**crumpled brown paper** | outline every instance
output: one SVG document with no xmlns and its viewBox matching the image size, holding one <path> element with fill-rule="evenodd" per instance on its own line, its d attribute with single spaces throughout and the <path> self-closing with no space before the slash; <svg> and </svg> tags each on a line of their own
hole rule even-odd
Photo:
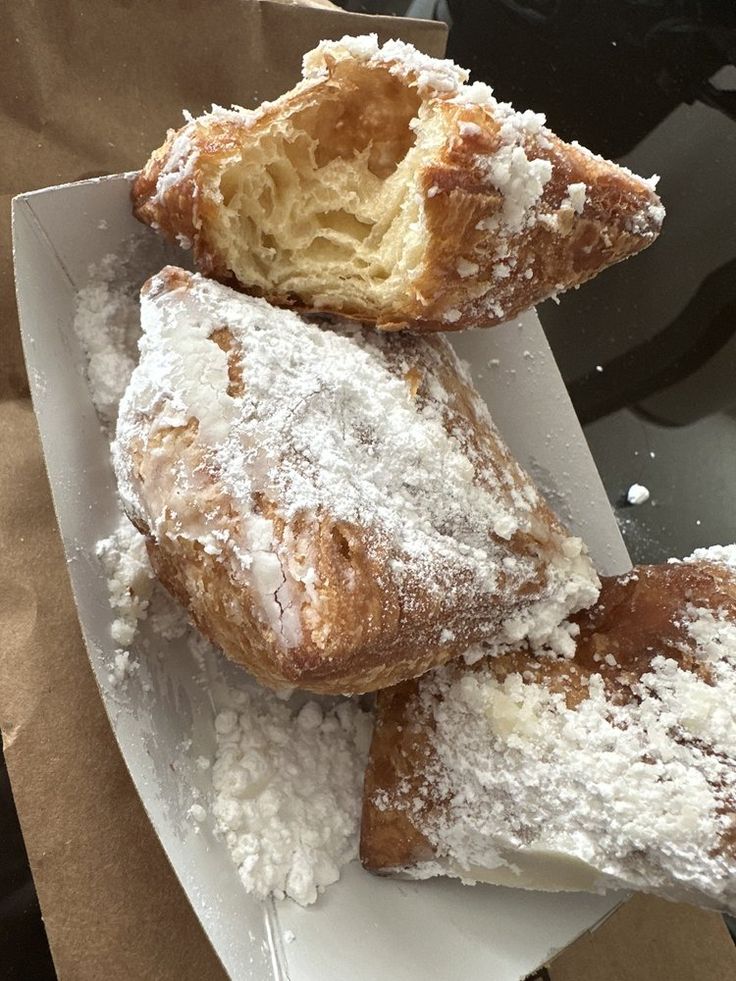
<svg viewBox="0 0 736 981">
<path fill-rule="evenodd" d="M 55 963 L 61 979 L 207 981 L 225 976 L 156 839 L 114 742 L 81 639 L 28 393 L 15 313 L 9 220 L 11 194 L 90 176 L 136 169 L 163 140 L 167 127 L 182 125 L 182 107 L 198 113 L 213 103 L 255 105 L 288 89 L 298 79 L 302 55 L 323 38 L 375 31 L 384 39 L 399 35 L 432 54 L 443 54 L 446 34 L 444 25 L 240 0 L 117 0 L 113 2 L 38 0 L 6 7 L 0 39 L 0 207 L 0 716 L 6 759 Z"/>
<path fill-rule="evenodd" d="M 139 167 L 170 126 L 179 126 L 183 106 L 196 113 L 212 103 L 252 105 L 281 93 L 297 79 L 302 54 L 323 38 L 377 30 L 380 37 L 400 36 L 435 56 L 444 52 L 445 30 L 441 25 L 242 0 L 117 0 L 103 4 L 89 0 L 38 0 L 6 7 L 0 41 L 0 330 L 0 720 L 7 761 L 56 967 L 62 980 L 211 981 L 225 976 L 178 884 L 144 812 L 113 739 L 82 644 L 28 394 L 15 313 L 10 246 L 9 205 L 11 194 L 55 183 Z M 616 911 L 602 927 L 570 947 L 548 967 L 552 981 L 725 981 L 736 976 L 736 954 L 719 916 L 640 898 Z M 310 0 L 310 6 L 329 7 L 325 0 Z"/>
</svg>

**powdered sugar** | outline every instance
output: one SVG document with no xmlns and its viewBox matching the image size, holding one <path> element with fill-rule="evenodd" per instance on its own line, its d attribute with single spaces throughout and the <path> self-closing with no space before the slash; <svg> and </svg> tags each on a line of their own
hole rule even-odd
<svg viewBox="0 0 736 981">
<path fill-rule="evenodd" d="M 88 269 L 88 282 L 76 295 L 74 331 L 81 344 L 85 359 L 84 372 L 91 396 L 103 429 L 108 436 L 115 424 L 119 402 L 127 386 L 138 359 L 138 342 L 141 334 L 139 292 L 152 267 L 160 268 L 162 257 L 179 253 L 176 249 L 152 237 L 131 237 L 118 252 L 107 255 Z"/>
<path fill-rule="evenodd" d="M 634 506 L 642 504 L 649 500 L 650 496 L 650 493 L 647 487 L 638 483 L 634 483 L 629 488 L 627 492 L 627 501 L 629 504 Z"/>
<path fill-rule="evenodd" d="M 682 670 L 674 660 L 659 656 L 652 660 L 652 670 L 642 677 L 642 685 L 657 699 L 659 712 L 677 723 L 686 737 L 706 743 L 713 753 L 730 760 L 736 746 L 736 711 L 734 707 L 736 688 L 734 673 L 736 666 L 736 623 L 706 608 L 690 607 L 687 612 L 686 627 L 688 633 L 697 646 L 699 657 L 708 667 L 708 681 L 690 671 Z M 723 789 L 736 787 L 736 777 L 728 777 L 721 759 L 717 767 L 710 767 L 709 777 L 710 781 L 722 781 Z M 718 796 L 714 789 L 712 795 Z"/>
<path fill-rule="evenodd" d="M 139 667 L 139 663 L 131 658 L 130 652 L 121 648 L 117 650 L 113 659 L 109 666 L 108 684 L 113 688 L 124 685 L 128 678 L 135 673 Z"/>
<path fill-rule="evenodd" d="M 160 201 L 170 189 L 174 187 L 192 173 L 197 161 L 199 154 L 192 141 L 192 133 L 199 122 L 195 119 L 188 122 L 178 133 L 172 143 L 169 152 L 157 178 L 154 200 Z"/>
<path fill-rule="evenodd" d="M 545 185 L 552 177 L 552 164 L 546 159 L 529 159 L 523 146 L 517 143 L 503 145 L 488 161 L 488 170 L 493 183 L 503 195 L 502 221 L 509 234 L 517 234 L 535 220 L 535 207 L 541 198 Z"/>
<path fill-rule="evenodd" d="M 585 206 L 587 191 L 587 185 L 583 182 L 576 182 L 568 185 L 567 190 L 567 196 L 563 201 L 561 207 L 569 207 L 577 214 L 582 214 Z"/>
<path fill-rule="evenodd" d="M 77 295 L 74 329 L 83 347 L 87 360 L 86 372 L 94 403 L 103 424 L 109 427 L 114 426 L 119 401 L 128 383 L 137 359 L 136 345 L 140 332 L 139 304 L 136 290 L 127 285 L 115 285 L 118 258 L 110 255 L 93 272 L 89 285 L 81 289 Z"/>
<path fill-rule="evenodd" d="M 113 639 L 123 647 L 129 647 L 134 638 L 138 621 L 146 618 L 153 588 L 153 573 L 147 557 L 144 538 L 124 516 L 112 536 L 97 542 L 97 553 L 106 575 L 111 606 L 117 614 L 111 628 Z"/>
<path fill-rule="evenodd" d="M 357 841 L 363 773 L 370 740 L 371 717 L 353 701 L 342 701 L 327 710 L 313 700 L 297 709 L 262 689 L 232 692 L 234 708 L 220 713 L 216 718 L 217 750 L 213 771 L 214 801 L 212 811 L 218 831 L 223 835 L 247 890 L 262 898 L 270 894 L 282 899 L 286 895 L 304 906 L 315 901 L 319 892 L 339 878 L 341 866 L 357 857 Z"/>
<path fill-rule="evenodd" d="M 338 41 L 322 41 L 317 48 L 307 53 L 303 61 L 303 74 L 306 79 L 318 77 L 327 71 L 327 59 L 334 60 L 353 58 L 372 66 L 388 66 L 392 73 L 411 78 L 421 95 L 439 95 L 449 97 L 456 95 L 468 77 L 468 72 L 447 59 L 443 60 L 430 57 L 420 52 L 410 44 L 393 38 L 380 46 L 376 34 L 358 36 L 345 36 Z"/>
<path fill-rule="evenodd" d="M 371 716 L 350 700 L 333 701 L 325 710 L 315 701 L 301 707 L 299 694 L 286 701 L 244 679 L 242 688 L 230 686 L 219 697 L 239 711 L 230 734 L 222 732 L 222 713 L 216 728 L 217 748 L 213 761 L 200 754 L 194 762 L 199 773 L 214 773 L 210 799 L 195 800 L 185 812 L 198 831 L 211 815 L 239 869 L 245 888 L 263 897 L 272 892 L 304 904 L 314 902 L 319 891 L 339 877 L 340 867 L 356 857 L 363 770 L 370 736 Z M 143 661 L 134 646 L 140 621 L 149 623 L 154 640 L 146 642 L 146 657 L 156 657 L 156 641 L 178 639 L 198 655 L 204 680 L 209 676 L 208 665 L 220 656 L 189 622 L 186 612 L 156 583 L 147 555 L 144 538 L 124 516 L 117 529 L 97 546 L 115 616 L 110 632 L 119 645 L 107 667 L 109 687 L 124 697 L 129 679 L 138 673 Z M 104 426 L 115 422 L 117 401 L 132 371 L 136 340 L 140 333 L 138 302 L 132 287 L 118 282 L 121 260 L 113 255 L 92 271 L 90 284 L 78 295 L 76 328 L 91 361 L 87 375 L 92 397 Z M 249 785 L 247 799 L 238 790 L 245 772 L 262 774 L 260 786 Z"/>
<path fill-rule="evenodd" d="M 475 123 L 471 122 L 460 122 L 459 127 L 459 132 L 462 137 L 471 137 L 480 136 L 482 133 L 481 127 Z"/>
<path fill-rule="evenodd" d="M 729 545 L 716 545 L 696 549 L 691 555 L 681 561 L 689 564 L 702 561 L 711 562 L 728 567 L 736 572 L 736 544 Z M 677 561 L 672 558 L 671 562 Z"/>
<path fill-rule="evenodd" d="M 479 264 L 462 258 L 457 262 L 457 269 L 460 276 L 464 278 L 477 274 L 479 270 Z"/>
</svg>

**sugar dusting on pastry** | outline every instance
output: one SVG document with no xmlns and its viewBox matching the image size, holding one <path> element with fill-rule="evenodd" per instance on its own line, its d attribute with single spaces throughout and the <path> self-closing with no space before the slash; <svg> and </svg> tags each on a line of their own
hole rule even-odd
<svg viewBox="0 0 736 981">
<path fill-rule="evenodd" d="M 518 535 L 540 534 L 537 490 L 509 456 L 500 469 L 458 424 L 452 395 L 437 381 L 445 369 L 466 377 L 446 341 L 365 332 L 352 325 L 325 326 L 309 322 L 196 275 L 170 269 L 151 281 L 142 298 L 141 360 L 122 403 L 114 452 L 121 496 L 130 514 L 148 527 L 155 538 L 186 536 L 227 564 L 231 575 L 249 584 L 260 598 L 262 612 L 286 648 L 301 642 L 299 595 L 309 601 L 316 574 L 308 556 L 297 566 L 288 536 L 277 541 L 271 520 L 253 510 L 254 496 L 265 495 L 285 522 L 314 522 L 326 515 L 368 529 L 378 547 L 391 544 L 393 578 L 418 577 L 442 602 L 453 601 L 459 582 L 468 603 L 489 601 L 489 636 L 505 630 L 512 641 L 531 634 L 538 643 L 547 640 L 567 613 L 593 601 L 597 581 L 579 540 L 565 537 L 551 553 L 543 582 L 519 604 L 518 591 L 540 575 L 537 552 L 513 555 L 508 544 Z M 197 477 L 165 462 L 163 449 L 150 448 L 162 457 L 160 489 L 142 489 L 129 448 L 137 438 L 146 444 L 168 429 L 181 430 L 194 420 L 205 468 L 215 476 L 238 520 L 218 506 L 203 510 L 197 500 Z M 210 336 L 225 328 L 230 332 L 238 359 L 242 359 L 242 393 L 231 394 L 228 355 Z M 405 378 L 417 365 L 424 380 L 421 392 L 412 397 Z M 485 404 L 475 395 L 473 411 L 497 441 Z M 514 614 L 500 624 L 498 610 Z"/>
<path fill-rule="evenodd" d="M 691 564 L 698 563 L 703 561 L 725 566 L 736 573 L 736 544 L 729 545 L 714 545 L 707 547 L 701 547 L 694 550 L 693 553 L 682 560 L 671 559 L 670 563 L 676 563 L 680 560 L 686 564 Z"/>
<path fill-rule="evenodd" d="M 389 40 L 380 45 L 376 34 L 355 36 L 346 36 L 336 41 L 323 41 L 303 57 L 303 75 L 307 79 L 326 74 L 328 61 L 347 57 L 372 65 L 387 65 L 393 74 L 410 77 L 422 95 L 452 97 L 461 92 L 469 76 L 469 72 L 448 59 L 437 59 L 422 53 L 409 43 L 394 39 Z"/>
<path fill-rule="evenodd" d="M 434 847 L 437 859 L 416 869 L 418 876 L 449 873 L 471 881 L 505 867 L 507 884 L 526 884 L 514 862 L 524 867 L 525 855 L 554 855 L 583 864 L 592 877 L 584 887 L 598 892 L 606 888 L 640 889 L 687 901 L 736 909 L 733 846 L 736 774 L 736 545 L 699 550 L 683 564 L 698 566 L 691 581 L 685 573 L 670 581 L 663 566 L 619 578 L 621 587 L 649 579 L 654 590 L 680 590 L 653 603 L 648 614 L 614 605 L 621 622 L 606 618 L 606 603 L 620 603 L 604 584 L 600 617 L 613 638 L 630 617 L 657 616 L 664 601 L 669 612 L 668 638 L 657 644 L 651 633 L 630 654 L 645 661 L 640 673 L 605 647 L 605 633 L 595 640 L 594 670 L 572 675 L 527 658 L 527 671 L 496 672 L 491 661 L 470 671 L 446 666 L 418 681 L 413 706 L 397 724 L 425 726 L 432 751 L 425 770 L 412 775 L 419 792 L 415 798 L 401 786 L 378 792 L 373 805 L 382 811 L 397 808 L 420 816 L 429 800 L 436 806 L 418 819 L 418 828 Z M 727 575 L 724 592 L 710 578 L 705 563 L 714 563 L 716 576 Z"/>
<path fill-rule="evenodd" d="M 498 101 L 487 84 L 479 82 L 467 84 L 469 73 L 448 60 L 433 59 L 419 52 L 410 44 L 393 40 L 379 46 L 376 34 L 323 42 L 304 58 L 305 78 L 317 76 L 335 60 L 350 57 L 372 67 L 387 65 L 392 73 L 400 76 L 416 87 L 423 99 L 447 100 L 462 106 L 483 108 L 499 125 L 499 145 L 491 152 L 480 142 L 473 163 L 486 173 L 503 198 L 502 213 L 479 224 L 477 228 L 497 234 L 501 245 L 538 222 L 556 233 L 567 234 L 570 229 L 570 220 L 564 228 L 559 215 L 567 209 L 575 215 L 583 215 L 588 189 L 584 181 L 568 184 L 567 195 L 553 212 L 542 208 L 543 193 L 553 174 L 553 162 L 539 153 L 550 147 L 551 132 L 546 128 L 544 115 L 530 110 L 516 110 L 511 104 Z M 660 203 L 648 202 L 645 215 L 633 215 L 630 230 L 635 233 L 652 234 L 664 218 L 664 210 Z M 497 295 L 498 291 L 492 279 L 476 294 L 476 301 L 485 298 L 486 311 L 499 320 L 517 311 L 505 310 Z M 474 121 L 461 120 L 458 125 L 459 137 L 471 140 L 483 135 L 483 128 Z M 648 190 L 654 191 L 658 178 L 646 180 L 621 167 L 622 172 Z M 445 313 L 443 320 L 450 326 L 460 318 L 460 312 L 452 309 Z M 517 265 L 520 257 L 508 249 L 498 257 L 510 258 L 512 267 Z M 604 163 L 603 159 L 585 151 L 587 155 Z"/>
<path fill-rule="evenodd" d="M 653 658 L 651 668 L 632 689 L 636 701 L 619 706 L 607 695 L 602 677 L 591 675 L 588 697 L 575 709 L 566 708 L 565 696 L 511 674 L 501 683 L 490 674 L 468 674 L 444 689 L 441 679 L 424 689 L 423 698 L 444 697 L 434 712 L 439 769 L 435 792 L 452 800 L 448 811 L 429 832 L 439 851 L 473 879 L 472 867 L 491 868 L 500 852 L 513 864 L 513 849 L 528 848 L 570 855 L 600 871 L 601 886 L 628 888 L 666 889 L 673 876 L 687 888 L 724 892 L 723 900 L 734 901 L 723 871 L 732 863 L 720 853 L 720 843 L 731 827 L 732 817 L 722 806 L 736 791 L 733 751 L 736 740 L 736 626 L 709 611 L 693 610 L 689 631 L 706 660 L 712 650 L 713 685 L 664 657 Z M 681 739 L 673 739 L 673 726 L 682 731 Z"/>
</svg>

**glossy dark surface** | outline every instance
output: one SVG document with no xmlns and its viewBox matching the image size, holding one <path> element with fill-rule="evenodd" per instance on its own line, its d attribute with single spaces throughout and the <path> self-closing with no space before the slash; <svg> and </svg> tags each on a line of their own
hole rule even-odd
<svg viewBox="0 0 736 981">
<path fill-rule="evenodd" d="M 538 310 L 578 412 L 634 561 L 656 561 L 689 553 L 697 546 L 736 540 L 736 166 L 736 4 L 616 0 L 587 4 L 554 0 L 448 3 L 453 23 L 447 53 L 493 87 L 498 97 L 545 113 L 554 131 L 624 164 L 643 175 L 661 174 L 659 190 L 668 212 L 661 238 L 646 252 L 610 270 L 589 284 Z M 626 490 L 634 481 L 649 487 L 651 501 L 635 507 L 625 505 Z"/>
<path fill-rule="evenodd" d="M 448 55 L 494 87 L 498 97 L 545 113 L 554 131 L 622 162 L 643 175 L 661 174 L 660 191 L 668 212 L 662 236 L 651 249 L 539 312 L 577 409 L 634 561 L 657 561 L 704 545 L 736 541 L 736 67 L 736 3 L 731 0 L 598 0 L 593 4 L 568 0 L 415 0 L 410 9 L 416 16 L 452 17 Z M 0 979 L 51 979 L 54 975 L 4 769 L 0 767 Z M 411 4 L 402 0 L 375 3 L 344 1 L 343 8 L 373 13 L 406 13 Z M 626 489 L 635 481 L 649 487 L 652 500 L 635 508 L 625 504 Z"/>
<path fill-rule="evenodd" d="M 32 879 L 28 867 L 25 849 L 14 806 L 10 785 L 2 756 L 0 752 L 0 980 L 8 981 L 45 981 L 55 976 Z"/>
</svg>

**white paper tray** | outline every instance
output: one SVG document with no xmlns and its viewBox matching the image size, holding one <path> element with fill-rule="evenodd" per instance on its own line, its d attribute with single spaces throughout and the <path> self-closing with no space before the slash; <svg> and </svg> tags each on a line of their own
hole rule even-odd
<svg viewBox="0 0 736 981">
<path fill-rule="evenodd" d="M 407 981 L 463 978 L 467 981 L 517 981 L 608 913 L 622 897 L 536 893 L 484 886 L 469 888 L 448 879 L 414 883 L 372 877 L 353 864 L 313 907 L 305 910 L 288 901 L 262 904 L 245 894 L 228 853 L 205 824 L 198 833 L 184 815 L 195 785 L 207 796 L 209 778 L 189 762 L 200 754 L 212 758 L 214 747 L 212 687 L 243 676 L 221 657 L 204 666 L 210 683 L 202 684 L 202 668 L 179 642 L 168 642 L 170 656 L 149 659 L 150 692 L 145 691 L 138 675 L 128 682 L 124 698 L 109 685 L 108 673 L 115 646 L 109 634 L 112 617 L 105 579 L 94 552 L 96 542 L 113 531 L 119 516 L 108 449 L 84 380 L 84 356 L 73 330 L 75 294 L 88 281 L 89 267 L 107 254 L 123 252 L 132 236 L 144 240 L 152 274 L 173 257 L 169 250 L 130 216 L 129 177 L 123 175 L 38 191 L 13 200 L 13 235 L 18 301 L 26 361 L 56 509 L 85 640 L 110 721 L 133 780 L 170 861 L 226 970 L 236 979 L 312 981 Z M 535 313 L 513 323 L 456 337 L 457 348 L 472 365 L 479 387 L 506 439 L 574 531 L 584 536 L 601 573 L 617 573 L 629 568 L 629 560 L 599 478 Z M 297 937 L 288 947 L 281 941 L 286 929 Z M 182 743 L 193 740 L 189 754 L 182 753 Z"/>
</svg>

